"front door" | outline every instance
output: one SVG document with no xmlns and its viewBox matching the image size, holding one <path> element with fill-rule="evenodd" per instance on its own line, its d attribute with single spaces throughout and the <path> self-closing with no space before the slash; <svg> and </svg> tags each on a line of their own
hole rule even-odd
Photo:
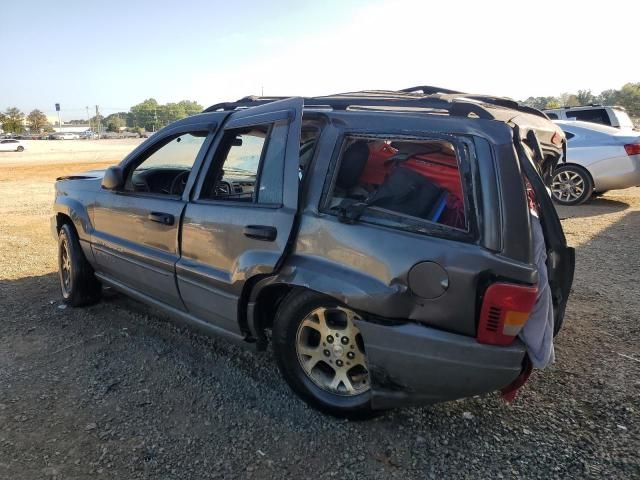
<svg viewBox="0 0 640 480">
<path fill-rule="evenodd" d="M 232 113 L 207 157 L 193 195 L 185 210 L 183 222 L 181 246 L 182 254 L 176 266 L 177 282 L 185 306 L 191 314 L 233 333 L 242 333 L 238 323 L 238 303 L 245 283 L 253 276 L 272 273 L 283 254 L 291 233 L 296 212 L 298 199 L 300 134 L 303 102 L 301 98 L 292 98 Z"/>
<path fill-rule="evenodd" d="M 148 147 L 124 162 L 125 185 L 120 191 L 101 190 L 97 197 L 94 212 L 93 248 L 99 273 L 123 285 L 176 308 L 184 309 L 175 281 L 175 264 L 179 257 L 178 241 L 180 221 L 186 202 L 183 196 L 186 186 L 195 177 L 198 164 L 202 159 L 213 135 L 207 125 L 194 124 L 160 133 L 150 143 Z"/>
</svg>

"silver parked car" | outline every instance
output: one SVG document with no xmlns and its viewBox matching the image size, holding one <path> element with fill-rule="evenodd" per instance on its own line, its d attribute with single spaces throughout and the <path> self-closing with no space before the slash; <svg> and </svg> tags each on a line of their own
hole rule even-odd
<svg viewBox="0 0 640 480">
<path fill-rule="evenodd" d="M 620 129 L 587 122 L 566 121 L 554 121 L 564 132 L 567 138 L 566 162 L 554 170 L 552 185 L 553 198 L 559 203 L 566 205 L 577 205 L 586 201 L 595 193 L 601 193 L 614 189 L 622 189 L 640 185 L 640 135 L 637 131 Z"/>
</svg>

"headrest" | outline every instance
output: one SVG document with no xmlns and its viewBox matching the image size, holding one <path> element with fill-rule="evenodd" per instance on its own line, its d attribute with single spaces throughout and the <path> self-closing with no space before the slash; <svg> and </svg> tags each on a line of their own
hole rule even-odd
<svg viewBox="0 0 640 480">
<path fill-rule="evenodd" d="M 369 155 L 369 150 L 367 142 L 360 140 L 350 145 L 346 150 L 343 156 L 336 182 L 337 186 L 343 189 L 350 189 L 356 186 L 360 177 L 362 174 L 367 163 Z"/>
</svg>

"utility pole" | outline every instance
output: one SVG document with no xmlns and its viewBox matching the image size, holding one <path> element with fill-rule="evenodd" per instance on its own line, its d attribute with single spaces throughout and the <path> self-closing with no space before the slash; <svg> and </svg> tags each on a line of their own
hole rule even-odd
<svg viewBox="0 0 640 480">
<path fill-rule="evenodd" d="M 96 120 L 97 128 L 98 138 L 100 138 L 100 131 L 101 125 L 99 113 L 99 106 L 97 105 L 95 106 L 96 116 Z"/>
<path fill-rule="evenodd" d="M 91 125 L 91 120 L 89 114 L 89 108 L 90 107 L 86 106 L 87 120 L 89 125 L 89 129 L 90 131 L 92 130 Z"/>
<path fill-rule="evenodd" d="M 55 106 L 57 112 L 59 128 L 61 131 L 61 125 L 60 108 L 60 104 L 58 103 L 56 103 Z"/>
</svg>

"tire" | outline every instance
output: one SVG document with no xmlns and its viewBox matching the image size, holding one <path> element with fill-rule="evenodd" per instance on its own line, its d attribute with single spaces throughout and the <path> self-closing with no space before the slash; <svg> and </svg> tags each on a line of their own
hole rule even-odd
<svg viewBox="0 0 640 480">
<path fill-rule="evenodd" d="M 590 175 L 587 170 L 577 165 L 563 165 L 555 170 L 553 174 L 551 187 L 553 198 L 556 202 L 562 205 L 578 205 L 583 203 L 591 197 L 594 189 L 593 182 Z"/>
<path fill-rule="evenodd" d="M 369 375 L 362 337 L 352 321 L 360 316 L 333 299 L 310 291 L 300 290 L 293 292 L 283 300 L 277 311 L 273 326 L 273 345 L 278 367 L 291 389 L 312 407 L 333 416 L 355 419 L 369 418 L 378 414 L 371 407 L 371 395 Z"/>
<path fill-rule="evenodd" d="M 58 262 L 60 287 L 64 303 L 74 307 L 89 305 L 97 302 L 101 295 L 101 285 L 95 276 L 93 269 L 84 256 L 76 231 L 71 225 L 64 223 L 60 229 L 58 237 Z"/>
<path fill-rule="evenodd" d="M 18 146 L 16 150 L 18 152 L 22 152 L 24 151 L 24 147 L 22 146 Z"/>
</svg>

